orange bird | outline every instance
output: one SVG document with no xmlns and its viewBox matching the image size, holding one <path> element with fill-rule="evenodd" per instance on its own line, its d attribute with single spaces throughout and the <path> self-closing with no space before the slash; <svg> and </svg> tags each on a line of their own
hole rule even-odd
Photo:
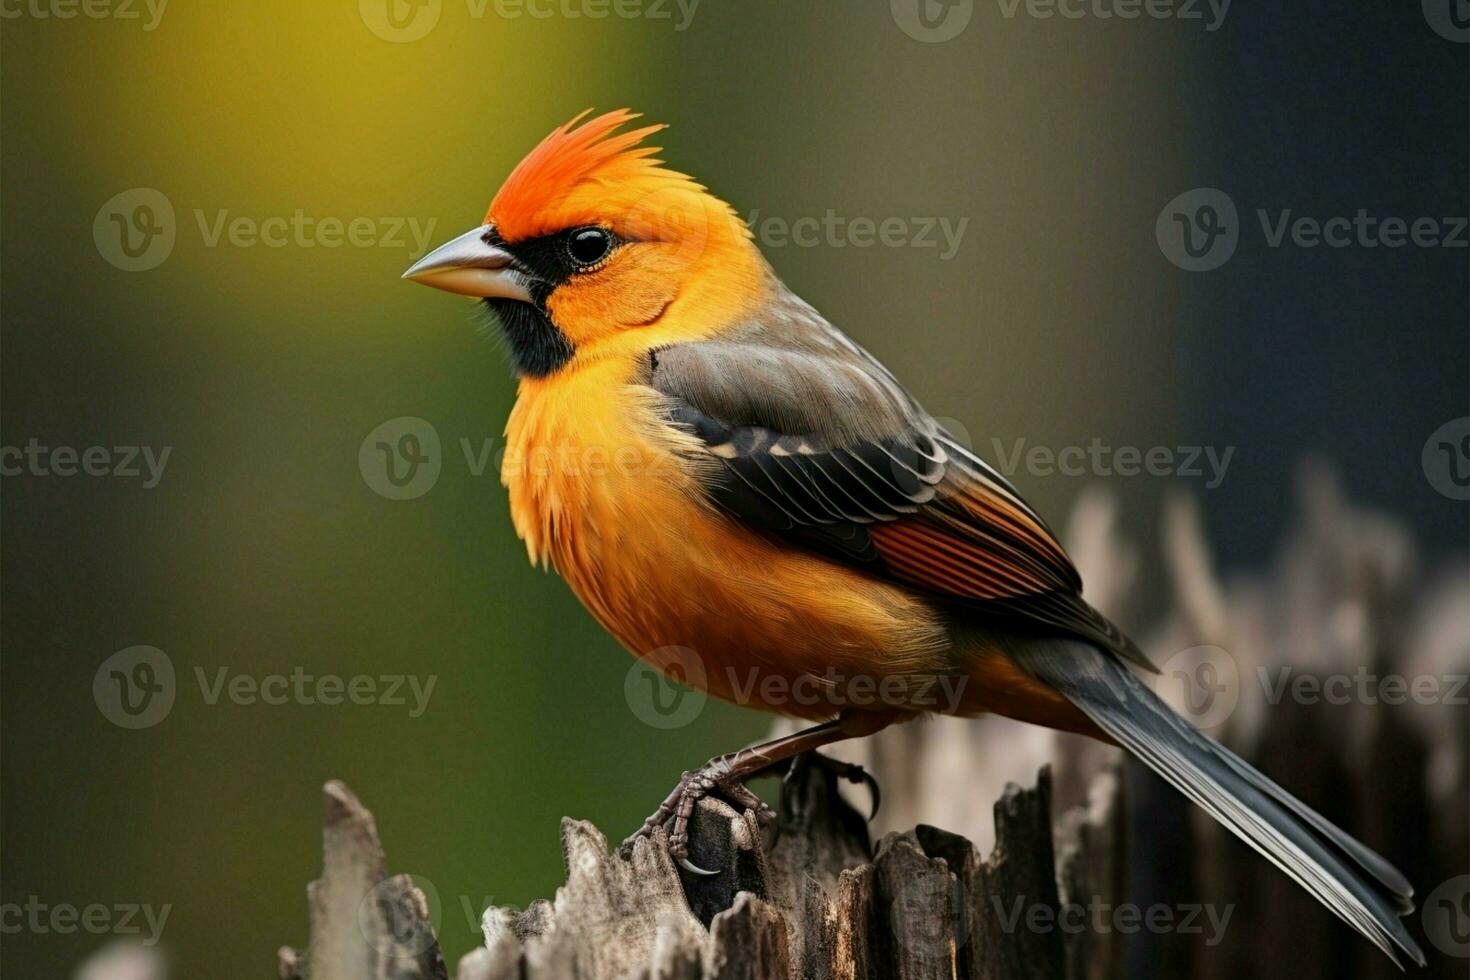
<svg viewBox="0 0 1470 980">
<path fill-rule="evenodd" d="M 818 747 L 937 710 L 964 716 L 991 712 L 1120 744 L 1261 853 L 1394 959 L 1425 960 L 1398 918 L 1412 910 L 1412 887 L 1388 862 L 1173 713 L 1129 668 L 1154 669 L 1131 641 L 1082 598 L 1079 575 L 1045 523 L 1004 478 L 945 431 L 883 366 L 780 282 L 732 208 L 689 177 L 664 167 L 644 140 L 663 127 L 622 128 L 637 116 L 622 109 L 555 129 L 510 173 L 480 225 L 427 255 L 404 274 L 407 279 L 483 300 L 501 326 L 520 381 L 503 469 L 514 525 L 534 562 L 552 564 L 598 621 L 634 654 L 725 699 L 818 722 L 796 734 L 717 758 L 684 778 L 635 837 L 667 824 L 670 851 L 689 871 L 687 822 L 697 799 L 714 790 L 770 816 L 743 782 Z"/>
</svg>

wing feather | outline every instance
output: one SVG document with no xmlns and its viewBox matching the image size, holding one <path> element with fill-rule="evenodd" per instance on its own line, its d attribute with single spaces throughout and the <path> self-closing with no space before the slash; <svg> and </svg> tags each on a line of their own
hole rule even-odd
<svg viewBox="0 0 1470 980">
<path fill-rule="evenodd" d="M 772 352 L 757 345 L 747 359 L 733 357 L 731 341 L 685 343 L 652 354 L 646 382 L 664 395 L 670 423 L 696 435 L 723 467 L 705 490 L 716 503 L 749 526 L 950 601 L 1090 641 L 1153 670 L 1134 643 L 1081 598 L 1081 578 L 1053 533 L 1004 476 L 946 432 L 915 403 L 880 365 L 845 338 L 822 345 L 804 336 L 799 349 Z M 885 391 L 879 421 L 834 418 L 833 407 L 852 402 L 839 388 L 862 376 L 861 397 L 872 401 Z M 761 373 L 743 381 L 761 386 L 761 397 L 737 393 L 739 380 L 726 375 L 748 368 Z M 778 420 L 801 422 L 804 431 L 781 432 Z M 836 331 L 819 318 L 810 328 Z"/>
</svg>

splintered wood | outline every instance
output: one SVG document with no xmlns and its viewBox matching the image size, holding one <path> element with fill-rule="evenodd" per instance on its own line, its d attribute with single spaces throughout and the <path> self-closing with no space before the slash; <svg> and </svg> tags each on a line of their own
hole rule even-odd
<svg viewBox="0 0 1470 980">
<path fill-rule="evenodd" d="M 822 767 L 802 765 L 783 784 L 778 821 L 766 828 L 719 800 L 702 800 L 694 819 L 691 859 L 721 873 L 708 879 L 683 872 L 669 859 L 662 836 L 638 842 L 626 859 L 609 847 L 606 837 L 588 822 L 564 819 L 561 834 L 567 879 L 553 900 L 534 903 L 524 911 L 492 907 L 484 913 L 485 945 L 460 960 L 457 980 L 873 980 L 1057 978 L 1094 975 L 1068 968 L 1068 950 L 1107 962 L 1114 955 L 1107 935 L 1079 943 L 1056 926 L 1063 888 L 1111 888 L 1117 863 L 1116 778 L 1098 784 L 1108 802 L 1070 817 L 1054 849 L 1049 774 L 1043 769 L 1034 788 L 1009 787 L 995 806 L 996 846 L 985 858 L 966 839 L 926 825 L 871 842 L 865 821 L 840 797 L 833 775 Z M 326 787 L 323 876 L 310 887 L 311 939 L 305 951 L 280 951 L 282 980 L 448 980 L 424 897 L 408 876 L 388 876 L 372 816 L 343 785 L 333 782 Z"/>
</svg>

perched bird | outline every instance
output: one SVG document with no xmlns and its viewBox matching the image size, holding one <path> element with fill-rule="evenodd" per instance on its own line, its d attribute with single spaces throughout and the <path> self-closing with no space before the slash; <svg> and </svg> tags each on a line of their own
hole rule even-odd
<svg viewBox="0 0 1470 980">
<path fill-rule="evenodd" d="M 883 366 L 780 282 L 733 209 L 686 175 L 665 168 L 645 139 L 663 127 L 623 128 L 637 116 L 623 109 L 553 130 L 508 176 L 480 225 L 423 257 L 404 278 L 483 300 L 500 324 L 520 382 L 502 471 L 515 527 L 534 562 L 552 564 L 598 621 L 632 653 L 732 701 L 818 722 L 797 734 L 723 756 L 684 777 L 638 834 L 668 825 L 670 850 L 688 869 L 687 821 L 699 796 L 715 791 L 767 813 L 743 782 L 818 747 L 938 710 L 967 717 L 990 712 L 1115 743 L 1130 751 L 1393 958 L 1425 959 L 1398 919 L 1412 910 L 1410 883 L 1388 862 L 1173 713 L 1130 669 L 1153 670 L 1137 646 L 1082 598 L 1079 575 L 1045 523 L 1004 478 L 939 425 Z M 932 696 L 936 677 L 955 695 L 942 704 Z M 696 660 L 665 656 L 670 649 L 692 651 Z"/>
</svg>

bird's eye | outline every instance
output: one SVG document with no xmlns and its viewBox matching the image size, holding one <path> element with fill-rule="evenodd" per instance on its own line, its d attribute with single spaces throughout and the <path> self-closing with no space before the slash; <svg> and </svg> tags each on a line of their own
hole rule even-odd
<svg viewBox="0 0 1470 980">
<path fill-rule="evenodd" d="M 573 231 L 568 238 L 568 251 L 573 262 L 580 267 L 592 266 L 603 260 L 612 250 L 614 239 L 610 232 L 600 227 L 587 227 Z"/>
</svg>

